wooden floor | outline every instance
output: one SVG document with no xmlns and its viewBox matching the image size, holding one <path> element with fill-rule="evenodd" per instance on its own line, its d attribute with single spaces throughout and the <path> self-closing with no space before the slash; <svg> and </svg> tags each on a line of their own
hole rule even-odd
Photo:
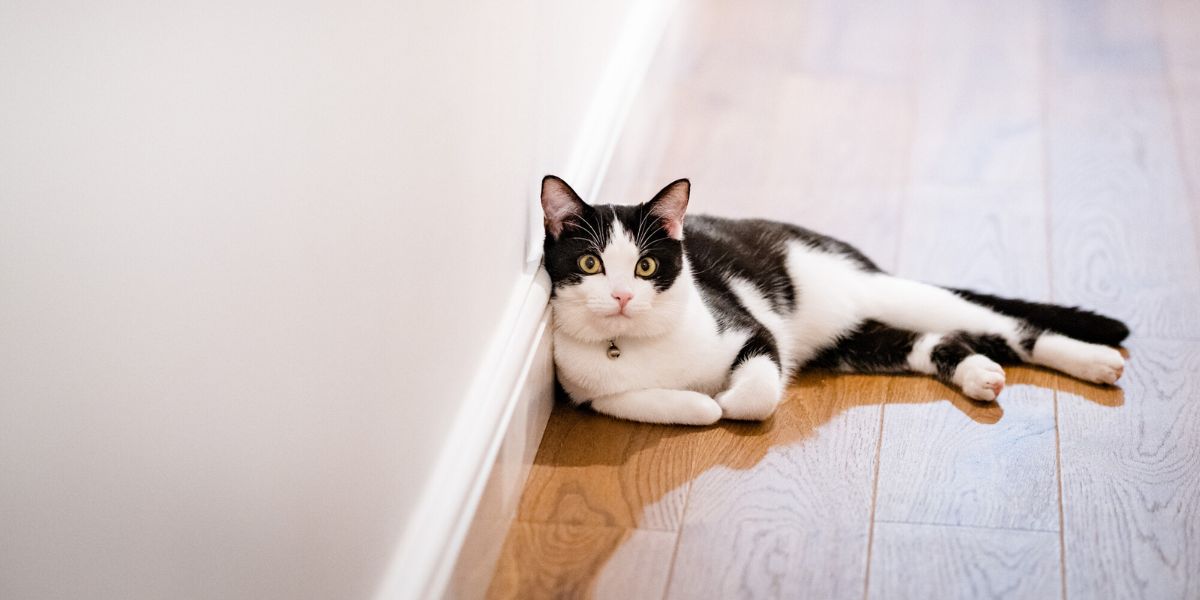
<svg viewBox="0 0 1200 600">
<path fill-rule="evenodd" d="M 1129 365 L 1119 388 L 1098 387 L 1032 368 L 1009 369 L 1009 386 L 995 405 L 975 405 L 930 378 L 802 374 L 775 418 L 762 425 L 723 423 L 704 429 L 625 423 L 562 405 L 554 411 L 489 592 L 495 598 L 599 597 L 604 598 L 1200 598 L 1200 0 L 803 1 L 683 3 L 630 118 L 599 202 L 644 201 L 663 184 L 683 175 L 693 179 L 692 211 L 790 220 L 844 238 L 901 276 L 1101 309 L 1130 322 Z"/>
</svg>

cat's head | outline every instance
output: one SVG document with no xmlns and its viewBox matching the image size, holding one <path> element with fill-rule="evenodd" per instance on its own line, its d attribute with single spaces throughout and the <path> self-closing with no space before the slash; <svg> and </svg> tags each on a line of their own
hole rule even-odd
<svg viewBox="0 0 1200 600">
<path fill-rule="evenodd" d="M 691 184 L 683 179 L 671 183 L 647 202 L 635 206 L 591 205 L 584 202 L 565 181 L 548 175 L 543 181 L 541 196 L 545 225 L 544 262 L 553 284 L 552 302 L 556 327 L 571 336 L 586 341 L 599 341 L 622 337 L 643 337 L 661 335 L 676 324 L 684 307 L 686 293 L 679 281 L 686 276 L 682 242 L 684 213 L 688 203 Z"/>
</svg>

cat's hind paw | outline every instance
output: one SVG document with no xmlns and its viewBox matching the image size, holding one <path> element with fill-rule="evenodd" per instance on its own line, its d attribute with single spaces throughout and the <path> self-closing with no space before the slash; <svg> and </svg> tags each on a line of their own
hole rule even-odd
<svg viewBox="0 0 1200 600">
<path fill-rule="evenodd" d="M 1124 373 L 1125 360 L 1120 352 L 1110 347 L 1098 345 L 1088 345 L 1087 350 L 1081 353 L 1080 359 L 1073 374 L 1082 379 L 1094 383 L 1111 385 L 1116 383 Z"/>
<path fill-rule="evenodd" d="M 959 364 L 954 374 L 953 380 L 960 386 L 964 394 L 973 400 L 990 402 L 996 399 L 1005 386 L 1005 374 L 1001 366 L 982 354 L 976 354 L 967 357 Z"/>
</svg>

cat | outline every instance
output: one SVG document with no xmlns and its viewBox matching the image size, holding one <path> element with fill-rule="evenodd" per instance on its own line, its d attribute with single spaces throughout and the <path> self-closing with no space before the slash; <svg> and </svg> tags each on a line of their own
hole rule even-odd
<svg viewBox="0 0 1200 600">
<path fill-rule="evenodd" d="M 541 192 L 545 231 L 543 264 L 550 277 L 554 357 L 559 384 L 573 402 L 617 418 L 662 424 L 709 425 L 721 419 L 764 420 L 773 414 L 791 377 L 802 367 L 873 373 L 921 373 L 933 375 L 975 401 L 993 402 L 1006 384 L 1002 364 L 1026 362 L 1054 369 L 1093 383 L 1114 384 L 1123 374 L 1124 358 L 1115 347 L 1130 333 L 1122 322 L 1082 309 L 1012 299 L 925 284 L 888 275 L 850 244 L 791 224 L 762 220 L 686 215 L 691 183 L 684 178 L 671 183 L 646 203 L 631 206 L 586 204 L 562 178 L 545 176 Z"/>
</svg>

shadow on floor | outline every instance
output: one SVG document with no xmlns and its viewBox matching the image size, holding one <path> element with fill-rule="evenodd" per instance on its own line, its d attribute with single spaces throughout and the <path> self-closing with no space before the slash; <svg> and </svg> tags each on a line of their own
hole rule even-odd
<svg viewBox="0 0 1200 600">
<path fill-rule="evenodd" d="M 1004 419 L 1004 394 L 994 403 L 974 402 L 928 376 L 855 375 L 813 371 L 797 376 L 777 414 L 763 423 L 726 421 L 707 427 L 663 426 L 617 420 L 559 400 L 553 412 L 522 498 L 517 521 L 509 535 L 505 553 L 489 592 L 490 597 L 589 596 L 609 559 L 640 530 L 674 532 L 680 528 L 689 487 L 697 476 L 715 467 L 744 470 L 759 464 L 769 453 L 804 443 L 832 421 L 852 413 L 863 423 L 878 423 L 882 405 L 949 403 L 978 425 L 991 426 Z M 1008 367 L 1009 386 L 1051 387 L 1105 406 L 1118 407 L 1125 403 L 1120 388 L 1087 384 L 1034 366 Z M 878 436 L 878 428 L 871 428 L 870 437 Z"/>
</svg>

